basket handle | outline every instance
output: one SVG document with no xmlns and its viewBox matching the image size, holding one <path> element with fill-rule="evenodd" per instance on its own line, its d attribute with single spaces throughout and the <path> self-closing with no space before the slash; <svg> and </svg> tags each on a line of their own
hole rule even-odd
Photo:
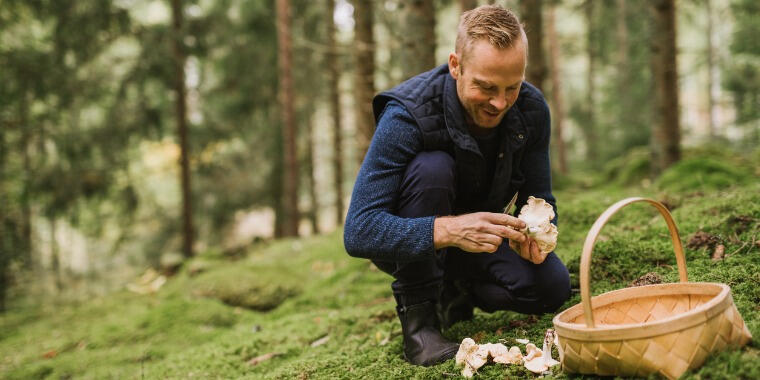
<svg viewBox="0 0 760 380">
<path fill-rule="evenodd" d="M 622 208 L 633 203 L 640 202 L 646 202 L 656 207 L 665 220 L 667 224 L 674 247 L 679 274 L 680 282 L 687 282 L 688 280 L 683 247 L 674 221 L 670 213 L 664 205 L 654 200 L 640 197 L 631 197 L 619 201 L 611 206 L 599 216 L 587 235 L 583 248 L 580 267 L 580 279 L 581 301 L 583 307 L 586 326 L 590 328 L 595 327 L 592 311 L 589 281 L 589 274 L 592 251 L 597 238 L 602 228 L 613 215 Z"/>
</svg>

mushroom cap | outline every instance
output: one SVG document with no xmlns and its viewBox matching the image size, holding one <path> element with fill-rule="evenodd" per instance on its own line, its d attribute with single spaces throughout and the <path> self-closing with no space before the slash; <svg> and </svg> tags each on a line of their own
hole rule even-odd
<svg viewBox="0 0 760 380">
<path fill-rule="evenodd" d="M 530 196 L 525 206 L 523 206 L 518 216 L 527 226 L 520 231 L 532 237 L 537 243 L 541 253 L 546 254 L 554 250 L 556 246 L 558 231 L 556 226 L 550 222 L 555 216 L 553 208 L 550 204 L 543 199 Z"/>
</svg>

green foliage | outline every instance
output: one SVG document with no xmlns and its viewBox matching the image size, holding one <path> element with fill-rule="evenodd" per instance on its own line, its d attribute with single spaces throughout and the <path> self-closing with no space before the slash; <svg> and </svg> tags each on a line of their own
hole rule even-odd
<svg viewBox="0 0 760 380">
<path fill-rule="evenodd" d="M 678 192 L 688 192 L 717 190 L 729 187 L 734 185 L 747 183 L 752 180 L 753 174 L 744 168 L 733 165 L 729 162 L 719 160 L 708 157 L 690 158 L 678 162 L 663 172 L 656 182 L 656 185 L 661 189 Z"/>
</svg>

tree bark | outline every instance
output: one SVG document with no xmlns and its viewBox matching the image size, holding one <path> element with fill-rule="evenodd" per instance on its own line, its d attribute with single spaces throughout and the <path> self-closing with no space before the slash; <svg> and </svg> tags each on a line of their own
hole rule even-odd
<svg viewBox="0 0 760 380">
<path fill-rule="evenodd" d="M 622 128 L 630 128 L 630 123 L 632 120 L 631 112 L 635 112 L 635 107 L 630 103 L 631 96 L 624 96 L 631 86 L 630 80 L 631 76 L 630 72 L 629 55 L 629 40 L 627 22 L 628 13 L 626 5 L 626 0 L 616 0 L 616 34 L 617 62 L 616 67 L 617 75 L 616 82 L 618 94 L 620 94 L 620 103 L 619 121 Z"/>
<path fill-rule="evenodd" d="M 54 277 L 54 290 L 59 291 L 63 289 L 63 283 L 61 273 L 61 267 L 60 252 L 58 248 L 56 235 L 57 225 L 56 221 L 55 216 L 49 216 L 50 232 L 50 243 L 51 265 L 51 270 Z"/>
<path fill-rule="evenodd" d="M 543 92 L 544 88 L 544 83 L 547 76 L 547 68 L 543 44 L 542 0 L 522 0 L 520 4 L 522 16 L 522 21 L 525 26 L 525 31 L 527 35 L 529 48 L 529 54 L 526 77 L 529 82 L 538 88 Z"/>
<path fill-rule="evenodd" d="M 476 0 L 459 0 L 460 12 L 460 13 L 476 8 L 478 5 L 478 1 Z"/>
<path fill-rule="evenodd" d="M 309 217 L 312 227 L 312 234 L 320 234 L 319 223 L 319 205 L 316 188 L 316 177 L 314 162 L 314 149 L 313 149 L 315 142 L 314 135 L 315 123 L 311 119 L 307 139 L 307 158 L 308 172 L 309 194 L 311 208 L 309 213 Z"/>
<path fill-rule="evenodd" d="M 707 23 L 706 33 L 707 41 L 706 51 L 708 75 L 708 110 L 709 114 L 708 125 L 708 135 L 711 139 L 717 136 L 718 121 L 717 118 L 717 99 L 719 95 L 719 87 L 718 72 L 715 60 L 715 46 L 716 46 L 714 34 L 713 11 L 711 0 L 705 0 Z"/>
<path fill-rule="evenodd" d="M 281 117 L 283 128 L 283 144 L 285 171 L 283 178 L 283 189 L 284 193 L 283 206 L 284 215 L 283 236 L 297 236 L 299 223 L 298 196 L 298 166 L 295 137 L 296 133 L 293 104 L 292 63 L 292 40 L 290 26 L 291 13 L 289 0 L 276 0 L 278 49 L 279 89 L 279 98 Z"/>
<path fill-rule="evenodd" d="M 373 29 L 374 21 L 373 0 L 355 1 L 356 39 L 355 53 L 356 63 L 356 100 L 357 150 L 358 163 L 361 164 L 368 149 L 374 130 L 374 118 L 372 110 L 372 99 L 375 94 L 374 78 L 375 70 L 375 46 Z M 338 223 L 342 225 L 343 213 L 343 206 L 341 202 L 339 214 Z"/>
<path fill-rule="evenodd" d="M 555 27 L 555 18 L 554 5 L 548 9 L 547 20 L 547 35 L 549 50 L 549 63 L 551 75 L 551 102 L 553 107 L 552 118 L 554 122 L 553 134 L 554 133 L 553 141 L 557 149 L 558 165 L 559 172 L 567 175 L 568 169 L 566 147 L 563 136 L 563 130 L 564 110 L 562 101 L 559 45 Z"/>
<path fill-rule="evenodd" d="M 30 201 L 32 189 L 33 172 L 29 150 L 31 139 L 29 117 L 28 92 L 23 90 L 19 105 L 20 107 L 19 114 L 21 138 L 19 146 L 22 154 L 22 163 L 24 170 L 23 185 L 20 199 L 21 215 L 21 221 L 20 225 L 21 233 L 21 254 L 24 265 L 27 269 L 33 268 L 33 256 L 32 251 L 34 247 L 32 240 L 32 210 Z"/>
<path fill-rule="evenodd" d="M 679 117 L 678 84 L 677 78 L 675 0 L 654 0 L 648 2 L 653 24 L 651 42 L 651 65 L 655 91 L 654 96 L 653 118 L 654 122 L 651 144 L 653 157 L 653 170 L 658 174 L 680 159 L 680 140 Z"/>
<path fill-rule="evenodd" d="M 405 29 L 402 34 L 402 43 L 401 60 L 403 77 L 406 79 L 423 72 L 430 70 L 435 67 L 435 50 L 436 46 L 435 25 L 435 12 L 433 0 L 411 0 L 401 3 L 401 9 L 403 17 L 403 24 Z"/>
<path fill-rule="evenodd" d="M 372 123 L 371 101 L 374 91 L 372 80 L 374 68 L 372 42 L 371 4 L 364 1 L 358 1 L 356 9 L 356 37 L 357 41 L 356 54 L 356 68 L 357 128 L 359 160 L 364 158 L 372 132 Z M 334 0 L 328 0 L 327 35 L 329 48 L 327 62 L 330 109 L 333 123 L 333 163 L 334 180 L 333 187 L 335 195 L 335 210 L 336 226 L 343 225 L 344 203 L 342 186 L 343 182 L 342 117 L 339 86 L 340 81 L 339 60 L 337 52 L 336 31 L 333 15 L 335 4 Z"/>
<path fill-rule="evenodd" d="M 595 119 L 595 109 L 596 105 L 595 100 L 596 91 L 594 79 L 596 74 L 596 60 L 597 54 L 595 42 L 595 29 L 594 25 L 595 9 L 593 0 L 587 0 L 584 6 L 587 26 L 587 42 L 586 46 L 587 50 L 588 67 L 587 76 L 587 91 L 586 108 L 587 124 L 580 129 L 584 132 L 584 137 L 586 141 L 586 160 L 593 165 L 597 159 L 597 139 Z"/>
<path fill-rule="evenodd" d="M 175 79 L 174 84 L 176 97 L 175 102 L 175 110 L 177 126 L 177 132 L 180 148 L 180 167 L 182 202 L 183 255 L 187 258 L 194 257 L 193 247 L 194 235 L 192 212 L 192 200 L 189 161 L 189 153 L 187 118 L 187 107 L 185 77 L 185 52 L 183 46 L 183 8 L 181 0 L 171 0 L 173 41 L 172 46 Z"/>
<path fill-rule="evenodd" d="M 7 126 L 2 126 L 0 129 L 0 205 L 5 205 L 0 208 L 0 314 L 6 310 L 6 301 L 7 289 L 9 285 L 8 276 L 9 265 L 11 253 L 11 240 L 5 229 L 6 221 L 9 217 L 7 213 L 9 203 L 5 191 L 4 181 L 7 178 L 5 173 L 6 153 L 7 153 L 5 136 Z"/>
</svg>

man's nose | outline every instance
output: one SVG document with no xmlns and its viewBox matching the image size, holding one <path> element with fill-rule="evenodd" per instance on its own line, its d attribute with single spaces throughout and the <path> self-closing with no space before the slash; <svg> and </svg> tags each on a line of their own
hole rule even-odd
<svg viewBox="0 0 760 380">
<path fill-rule="evenodd" d="M 506 94 L 500 94 L 500 95 L 493 97 L 489 100 L 489 104 L 495 108 L 500 111 L 505 109 L 508 103 L 508 101 L 505 95 Z"/>
</svg>

